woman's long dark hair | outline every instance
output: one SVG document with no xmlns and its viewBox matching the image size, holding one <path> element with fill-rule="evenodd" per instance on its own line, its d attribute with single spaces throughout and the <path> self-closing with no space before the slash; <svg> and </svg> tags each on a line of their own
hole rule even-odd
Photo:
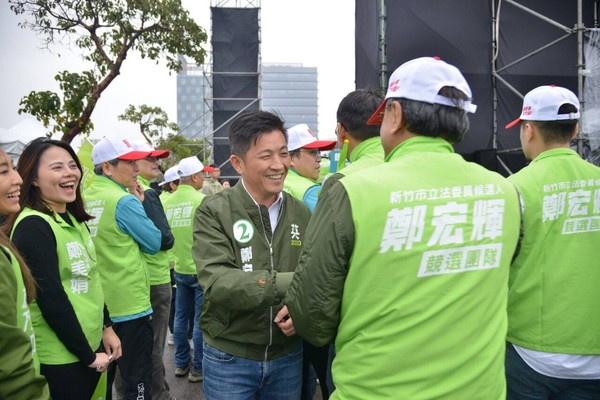
<svg viewBox="0 0 600 400">
<path fill-rule="evenodd" d="M 33 185 L 33 182 L 37 179 L 40 159 L 45 151 L 54 146 L 62 148 L 69 153 L 75 162 L 82 175 L 83 175 L 83 169 L 76 154 L 69 144 L 61 141 L 44 138 L 37 138 L 27 144 L 19 158 L 17 170 L 23 181 L 21 188 L 20 202 L 21 210 L 27 207 L 53 217 L 53 210 L 43 201 L 39 187 Z M 76 191 L 76 200 L 67 204 L 65 209 L 79 222 L 84 222 L 94 218 L 86 212 L 80 189 L 81 178 L 80 176 Z M 19 214 L 14 214 L 9 217 L 5 226 L 7 234 L 11 231 Z"/>
</svg>

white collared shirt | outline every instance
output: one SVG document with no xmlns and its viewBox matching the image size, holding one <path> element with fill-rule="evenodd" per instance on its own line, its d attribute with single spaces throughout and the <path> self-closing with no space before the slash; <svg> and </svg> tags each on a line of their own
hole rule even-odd
<svg viewBox="0 0 600 400">
<path fill-rule="evenodd" d="M 275 230 L 278 220 L 279 213 L 282 205 L 283 197 L 282 191 L 277 195 L 277 199 L 268 209 L 270 222 L 272 233 L 273 234 Z M 257 206 L 260 205 L 256 201 L 252 196 L 245 186 L 242 178 L 241 183 L 248 194 L 252 199 Z"/>
</svg>

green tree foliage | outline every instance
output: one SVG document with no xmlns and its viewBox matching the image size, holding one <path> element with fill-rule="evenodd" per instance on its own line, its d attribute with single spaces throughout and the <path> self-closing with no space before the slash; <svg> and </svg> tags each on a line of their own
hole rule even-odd
<svg viewBox="0 0 600 400">
<path fill-rule="evenodd" d="M 54 133 L 63 133 L 62 140 L 70 143 L 77 134 L 90 132 L 93 127 L 91 116 L 102 93 L 117 77 L 130 51 L 136 52 L 143 58 L 158 62 L 163 60 L 171 71 L 177 71 L 182 67 L 178 55 L 187 56 L 199 64 L 203 63 L 205 55 L 202 45 L 208 39 L 205 30 L 196 24 L 183 7 L 180 0 L 8 0 L 14 14 L 25 16 L 26 20 L 18 25 L 34 31 L 42 36 L 46 47 L 65 40 L 75 44 L 81 51 L 84 59 L 92 64 L 92 69 L 80 73 L 65 71 L 60 72 L 55 76 L 63 96 L 48 91 L 32 92 L 21 100 L 20 113 L 25 112 L 35 116 L 47 129 L 50 125 Z"/>
<path fill-rule="evenodd" d="M 160 138 L 157 142 L 155 148 L 168 150 L 172 153 L 169 158 L 163 160 L 161 168 L 164 171 L 170 167 L 177 164 L 181 159 L 196 155 L 205 165 L 209 164 L 210 147 L 206 143 L 204 140 L 188 139 L 180 135 L 172 135 L 172 134 L 165 138 Z"/>
<path fill-rule="evenodd" d="M 153 107 L 146 105 L 142 105 L 137 108 L 130 104 L 122 115 L 117 116 L 119 120 L 131 122 L 137 124 L 141 133 L 148 142 L 152 142 L 151 138 L 159 138 L 164 136 L 165 130 L 167 131 L 166 133 L 176 134 L 179 130 L 179 129 L 176 123 L 169 122 L 167 113 L 161 107 Z"/>
</svg>

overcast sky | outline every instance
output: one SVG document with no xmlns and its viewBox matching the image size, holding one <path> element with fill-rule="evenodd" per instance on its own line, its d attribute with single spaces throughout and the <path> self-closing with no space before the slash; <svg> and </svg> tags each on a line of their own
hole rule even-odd
<svg viewBox="0 0 600 400">
<path fill-rule="evenodd" d="M 319 93 L 319 126 L 315 127 L 321 137 L 334 137 L 335 115 L 338 103 L 346 94 L 354 89 L 354 2 L 346 0 L 262 0 L 260 17 L 262 45 L 261 50 L 263 63 L 302 63 L 305 67 L 318 67 Z M 76 48 L 61 47 L 55 48 L 53 53 L 41 49 L 41 40 L 31 31 L 19 28 L 17 24 L 21 19 L 11 12 L 7 3 L 3 1 L 0 10 L 0 53 L 3 57 L 0 69 L 2 88 L 0 95 L 0 127 L 9 128 L 30 115 L 18 114 L 19 100 L 31 91 L 58 90 L 58 86 L 53 78 L 57 72 L 64 70 L 81 70 L 83 66 Z M 119 76 L 102 95 L 92 116 L 95 127 L 93 138 L 119 132 L 129 136 L 137 135 L 135 124 L 117 121 L 117 115 L 123 112 L 128 104 L 158 106 L 167 111 L 171 120 L 176 123 L 176 78 L 165 67 L 131 54 L 126 60 Z M 193 18 L 210 33 L 210 1 L 182 0 Z M 210 49 L 208 41 L 206 49 Z"/>
</svg>

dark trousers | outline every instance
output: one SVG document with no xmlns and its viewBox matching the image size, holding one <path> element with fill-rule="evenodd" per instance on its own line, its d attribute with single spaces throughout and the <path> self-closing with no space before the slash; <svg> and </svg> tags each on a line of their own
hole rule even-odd
<svg viewBox="0 0 600 400">
<path fill-rule="evenodd" d="M 311 400 L 314 394 L 314 387 L 315 383 L 311 377 L 310 370 L 310 364 L 314 369 L 319 380 L 322 397 L 325 400 L 329 398 L 330 392 L 327 386 L 327 376 L 330 344 L 322 347 L 316 347 L 303 340 L 303 379 L 301 400 Z"/>
<path fill-rule="evenodd" d="M 101 374 L 97 372 L 95 368 L 90 368 L 79 362 L 67 364 L 57 365 L 40 364 L 40 369 L 41 375 L 45 376 L 48 382 L 51 397 L 54 399 L 69 400 L 75 400 L 90 399 L 95 390 Z"/>
<path fill-rule="evenodd" d="M 115 323 L 113 329 L 120 339 L 123 351 L 123 356 L 118 360 L 110 364 L 108 371 L 108 383 L 107 400 L 112 400 L 112 386 L 115 376 L 117 365 L 119 368 L 123 386 L 124 394 L 126 400 L 137 400 L 141 399 L 148 400 L 152 399 L 152 363 L 153 329 L 151 316 L 146 316 L 134 320 Z"/>
<path fill-rule="evenodd" d="M 511 343 L 507 343 L 506 352 L 507 400 L 595 400 L 600 399 L 600 380 L 563 379 L 550 377 L 539 373 L 532 369 L 520 356 Z"/>
</svg>

